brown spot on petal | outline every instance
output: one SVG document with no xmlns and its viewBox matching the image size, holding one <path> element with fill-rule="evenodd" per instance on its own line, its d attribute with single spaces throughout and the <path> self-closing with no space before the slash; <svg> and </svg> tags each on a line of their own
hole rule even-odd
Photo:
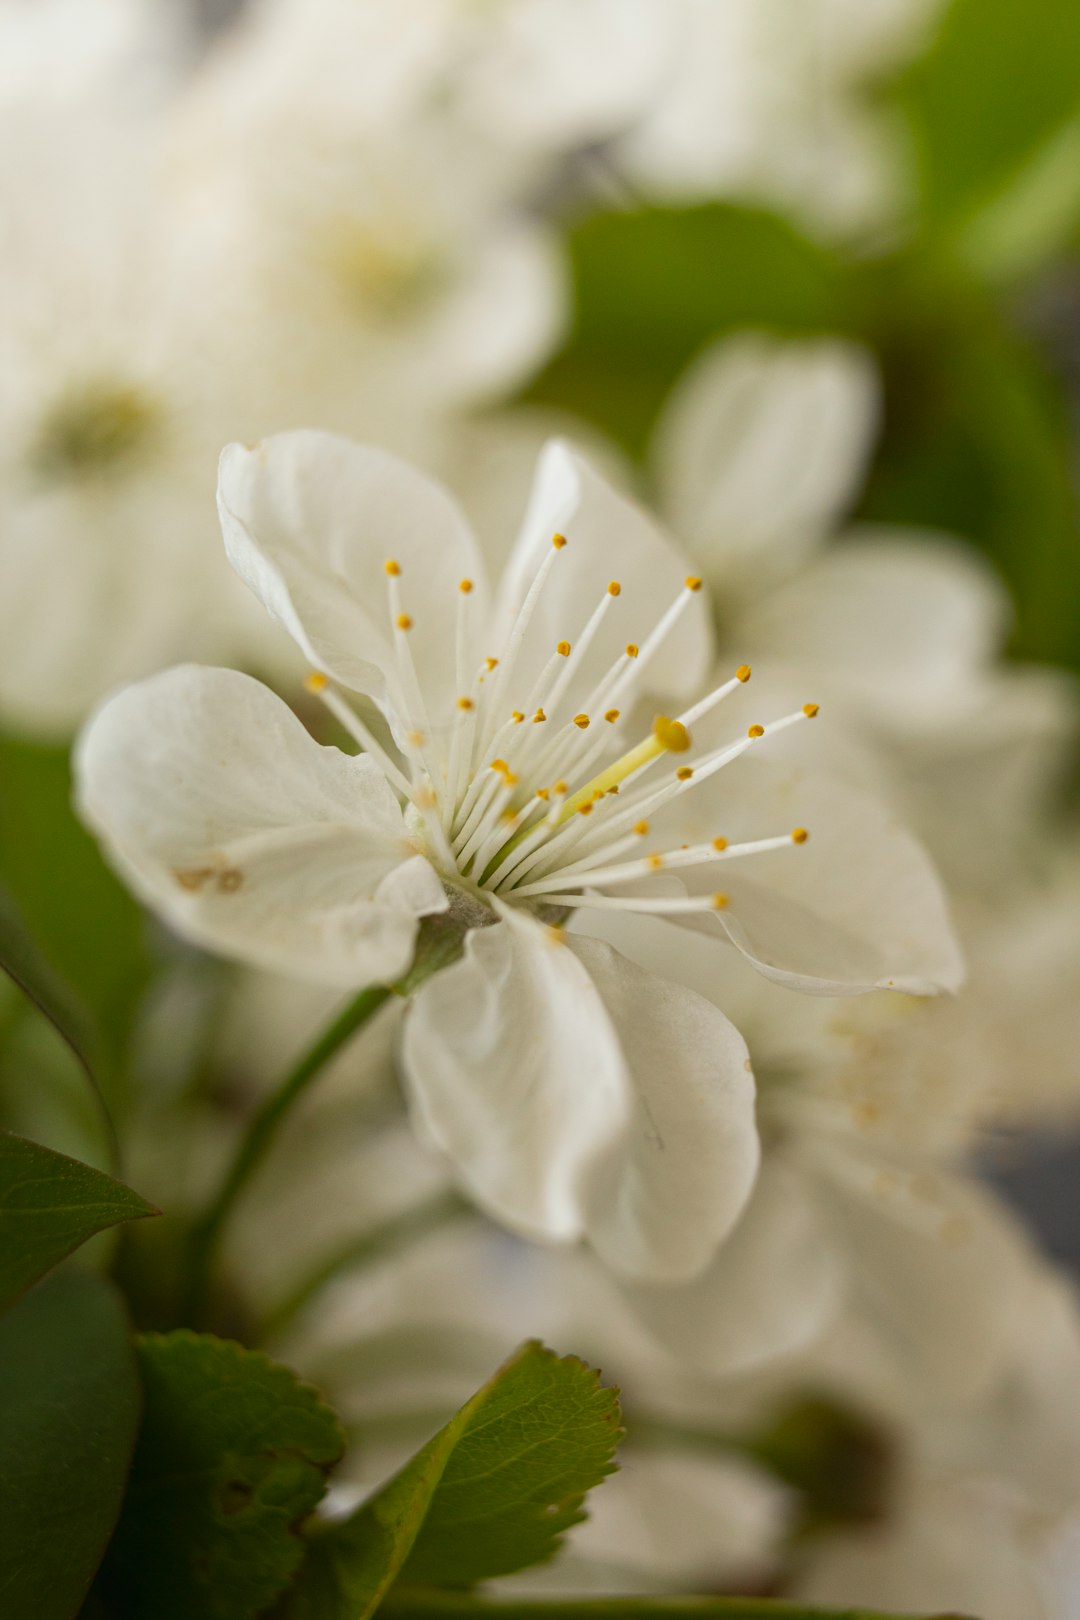
<svg viewBox="0 0 1080 1620">
<path fill-rule="evenodd" d="M 179 886 L 186 891 L 195 893 L 199 892 L 214 875 L 214 869 L 205 867 L 189 869 L 173 869 L 172 875 Z"/>
<path fill-rule="evenodd" d="M 217 887 L 220 893 L 234 893 L 241 887 L 243 880 L 243 874 L 236 868 L 227 868 L 220 873 L 217 878 Z"/>
</svg>

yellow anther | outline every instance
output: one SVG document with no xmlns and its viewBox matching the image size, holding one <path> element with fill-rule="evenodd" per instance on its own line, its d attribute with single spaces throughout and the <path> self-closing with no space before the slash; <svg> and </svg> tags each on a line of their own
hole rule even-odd
<svg viewBox="0 0 1080 1620">
<path fill-rule="evenodd" d="M 459 591 L 463 594 L 470 594 L 474 588 L 473 580 L 464 577 L 459 584 Z"/>
<path fill-rule="evenodd" d="M 573 724 L 582 730 L 587 729 L 590 724 L 590 719 L 588 714 L 580 713 L 573 718 Z"/>
<path fill-rule="evenodd" d="M 466 696 L 462 696 L 457 699 L 457 705 L 458 709 L 464 712 L 470 711 L 475 707 L 472 699 Z"/>
<path fill-rule="evenodd" d="M 613 724 L 619 719 L 621 711 L 615 707 L 606 711 L 603 718 L 609 723 Z"/>
<path fill-rule="evenodd" d="M 525 718 L 523 711 L 514 710 L 511 717 L 514 724 L 519 724 L 523 722 Z"/>
<path fill-rule="evenodd" d="M 510 787 L 518 785 L 520 779 L 518 775 L 510 770 L 503 772 L 503 781 L 505 786 Z"/>
<path fill-rule="evenodd" d="M 646 857 L 646 862 L 650 869 L 654 870 L 658 870 L 662 868 L 664 861 L 662 854 L 656 853 L 652 853 Z"/>
<path fill-rule="evenodd" d="M 791 836 L 793 843 L 798 845 L 805 844 L 809 837 L 809 833 L 807 829 L 802 827 L 797 827 L 792 830 Z"/>
<path fill-rule="evenodd" d="M 399 613 L 395 619 L 395 626 L 400 631 L 405 632 L 411 629 L 413 624 L 412 618 L 407 613 Z"/>
<path fill-rule="evenodd" d="M 510 768 L 506 760 L 499 758 L 490 762 L 490 769 L 499 773 L 506 773 Z"/>
<path fill-rule="evenodd" d="M 507 807 L 501 814 L 500 818 L 506 825 L 516 825 L 518 818 L 517 813 Z M 518 779 L 514 778 L 515 782 Z"/>
<path fill-rule="evenodd" d="M 547 937 L 550 943 L 561 946 L 564 942 L 564 931 L 561 925 L 556 924 L 552 924 L 547 926 Z"/>
<path fill-rule="evenodd" d="M 625 655 L 631 658 L 637 658 L 639 654 L 639 648 L 637 644 L 632 643 L 628 643 L 625 648 Z"/>
<path fill-rule="evenodd" d="M 565 795 L 568 790 L 567 783 L 560 778 L 553 786 L 552 791 L 557 795 Z"/>
<path fill-rule="evenodd" d="M 681 722 L 664 716 L 658 716 L 653 723 L 653 736 L 662 749 L 674 753 L 682 753 L 688 751 L 692 742 L 690 734 Z"/>
<path fill-rule="evenodd" d="M 605 796 L 605 790 L 601 788 L 597 787 L 592 794 L 593 803 L 601 799 Z"/>
<path fill-rule="evenodd" d="M 618 784 L 613 784 L 607 787 L 606 792 L 609 795 L 618 795 L 620 790 Z"/>
<path fill-rule="evenodd" d="M 550 790 L 544 786 L 536 790 L 536 797 L 546 802 L 550 799 Z"/>
<path fill-rule="evenodd" d="M 589 800 L 577 806 L 577 812 L 583 816 L 591 814 L 593 809 L 593 801 Z"/>
<path fill-rule="evenodd" d="M 564 657 L 568 657 L 571 651 L 571 645 L 569 641 L 565 640 L 561 640 L 557 644 L 556 650 L 558 654 Z"/>
<path fill-rule="evenodd" d="M 608 594 L 616 598 L 621 592 L 621 586 L 620 582 L 616 580 L 611 580 L 608 586 Z"/>
<path fill-rule="evenodd" d="M 305 677 L 304 686 L 309 693 L 317 694 L 325 690 L 328 684 L 328 677 L 320 671 L 312 671 Z"/>
<path fill-rule="evenodd" d="M 650 823 L 644 819 L 636 823 L 633 828 L 633 832 L 639 836 L 645 836 L 649 831 Z"/>
<path fill-rule="evenodd" d="M 713 908 L 718 910 L 722 910 L 727 908 L 730 902 L 729 897 L 726 893 L 719 892 L 712 895 L 711 899 Z"/>
<path fill-rule="evenodd" d="M 402 571 L 399 563 L 393 559 L 388 559 L 384 565 L 385 574 L 391 577 L 396 577 L 400 576 Z"/>
<path fill-rule="evenodd" d="M 765 733 L 765 728 L 759 724 L 753 724 L 748 729 L 747 736 L 751 739 L 756 739 L 762 737 Z"/>
<path fill-rule="evenodd" d="M 567 544 L 567 540 L 565 536 L 560 533 L 555 533 L 552 538 L 552 545 L 556 550 L 564 548 Z"/>
<path fill-rule="evenodd" d="M 532 718 L 534 723 L 544 723 L 547 719 L 546 714 L 542 707 L 536 710 L 536 712 Z"/>
<path fill-rule="evenodd" d="M 419 730 L 413 730 L 407 733 L 406 738 L 407 743 L 412 747 L 418 749 L 423 747 L 425 739 L 423 733 Z"/>
<path fill-rule="evenodd" d="M 802 713 L 808 718 L 815 718 L 819 712 L 819 705 L 816 703 L 808 703 L 803 705 Z"/>
<path fill-rule="evenodd" d="M 745 664 L 741 664 L 736 671 L 736 677 L 742 684 L 748 682 L 751 677 L 751 667 Z"/>
<path fill-rule="evenodd" d="M 499 661 L 497 658 L 489 657 L 485 657 L 485 665 L 489 673 L 493 671 L 497 666 Z"/>
<path fill-rule="evenodd" d="M 679 768 L 676 772 L 677 779 L 681 781 L 686 781 L 692 778 L 693 774 L 693 768 L 686 766 Z"/>
<path fill-rule="evenodd" d="M 702 581 L 700 577 L 691 575 L 686 577 L 684 583 L 686 588 L 692 592 L 696 592 L 701 589 Z"/>
<path fill-rule="evenodd" d="M 711 847 L 718 852 L 722 852 L 728 848 L 728 840 L 722 836 L 716 836 L 711 843 Z"/>
</svg>

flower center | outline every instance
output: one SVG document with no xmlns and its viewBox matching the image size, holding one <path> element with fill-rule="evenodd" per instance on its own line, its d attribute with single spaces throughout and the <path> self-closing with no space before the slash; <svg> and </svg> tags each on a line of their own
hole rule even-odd
<svg viewBox="0 0 1080 1620">
<path fill-rule="evenodd" d="M 61 396 L 43 418 L 29 457 L 35 471 L 50 481 L 78 480 L 129 462 L 145 445 L 158 425 L 158 410 L 153 401 L 136 387 L 92 378 Z"/>
<path fill-rule="evenodd" d="M 536 908 L 589 906 L 675 913 L 726 907 L 728 897 L 719 889 L 705 896 L 659 892 L 654 896 L 597 893 L 666 872 L 707 867 L 748 855 L 803 845 L 809 836 L 804 828 L 733 844 L 718 830 L 705 841 L 641 854 L 653 815 L 708 780 L 764 738 L 817 715 L 815 703 L 766 724 L 754 724 L 723 746 L 696 750 L 691 727 L 747 683 L 752 672 L 745 664 L 677 717 L 657 716 L 644 735 L 619 748 L 628 706 L 637 701 L 647 665 L 675 628 L 702 582 L 691 575 L 643 643 L 628 642 L 576 705 L 585 654 L 622 595 L 619 581 L 611 580 L 575 642 L 559 640 L 528 691 L 522 690 L 520 668 L 527 634 L 546 583 L 569 542 L 555 534 L 497 655 L 475 658 L 476 629 L 471 622 L 473 584 L 464 578 L 455 593 L 457 701 L 450 724 L 432 727 L 410 649 L 415 627 L 403 596 L 401 566 L 394 558 L 386 562 L 387 607 L 398 676 L 395 718 L 400 757 L 395 760 L 318 671 L 307 683 L 382 769 L 388 780 L 410 806 L 432 859 L 448 881 L 480 898 L 494 896 Z"/>
<path fill-rule="evenodd" d="M 434 244 L 404 220 L 386 219 L 369 223 L 353 220 L 339 223 L 327 238 L 326 255 L 337 283 L 351 309 L 362 318 L 390 321 L 403 319 L 432 297 L 445 277 L 446 267 Z"/>
</svg>

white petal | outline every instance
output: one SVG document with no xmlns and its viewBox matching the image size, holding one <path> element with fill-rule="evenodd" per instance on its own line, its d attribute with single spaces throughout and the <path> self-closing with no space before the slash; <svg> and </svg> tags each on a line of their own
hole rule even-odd
<svg viewBox="0 0 1080 1620">
<path fill-rule="evenodd" d="M 80 809 L 138 892 L 180 931 L 202 944 L 260 966 L 346 987 L 395 980 L 410 964 L 419 915 L 446 909 L 446 896 L 434 871 L 408 841 L 398 801 L 371 760 L 317 745 L 288 708 L 261 684 L 237 672 L 182 666 L 122 691 L 97 711 L 80 740 L 76 763 Z"/>
<path fill-rule="evenodd" d="M 920 845 L 877 801 L 844 784 L 760 757 L 742 758 L 679 801 L 678 841 L 698 842 L 722 834 L 730 843 L 783 834 L 798 826 L 809 830 L 808 843 L 679 873 L 691 894 L 724 893 L 730 898 L 727 910 L 675 920 L 714 929 L 720 926 L 762 973 L 792 987 L 819 994 L 849 994 L 882 987 L 923 995 L 959 988 L 964 968 L 938 877 Z"/>
<path fill-rule="evenodd" d="M 640 508 L 616 492 L 566 443 L 554 440 L 541 454 L 527 514 L 500 587 L 496 619 L 498 632 L 505 635 L 557 532 L 567 536 L 568 543 L 558 556 L 537 603 L 515 680 L 519 707 L 536 676 L 562 639 L 573 643 L 615 579 L 622 587 L 576 676 L 574 690 L 580 700 L 631 641 L 640 645 L 684 587 L 692 564 Z M 712 634 L 704 591 L 692 595 L 675 631 L 658 650 L 643 678 L 646 689 L 688 696 L 700 688 L 711 662 Z"/>
<path fill-rule="evenodd" d="M 807 1603 L 867 1606 L 939 1614 L 946 1610 L 999 1620 L 1060 1620 L 1065 1613 L 1047 1589 L 1029 1509 L 989 1481 L 925 1478 L 909 1488 L 909 1500 L 883 1524 L 823 1538 L 812 1551 L 796 1583 L 796 1594 Z"/>
<path fill-rule="evenodd" d="M 575 955 L 526 915 L 505 910 L 503 923 L 469 933 L 463 958 L 422 985 L 413 998 L 403 1040 L 403 1065 L 422 1128 L 457 1164 L 477 1201 L 497 1218 L 529 1236 L 567 1241 L 579 1238 L 584 1231 L 583 1189 L 609 1153 L 620 1149 L 632 1111 L 629 1085 L 617 1041 L 587 972 Z"/>
<path fill-rule="evenodd" d="M 865 708 L 901 729 L 940 719 L 969 699 L 971 683 L 997 651 L 1008 628 L 1007 596 L 986 565 L 967 548 L 945 536 L 868 530 L 851 533 L 785 586 L 757 597 L 742 624 L 749 656 L 773 656 L 842 691 L 845 701 Z"/>
<path fill-rule="evenodd" d="M 813 1192 L 800 1174 L 771 1157 L 765 1161 L 749 1202 L 734 1229 L 708 1268 L 688 1286 L 669 1288 L 623 1285 L 628 1300 L 655 1339 L 683 1362 L 715 1377 L 744 1371 L 763 1361 L 793 1354 L 817 1338 L 840 1305 L 845 1275 L 842 1251 L 817 1208 Z"/>
<path fill-rule="evenodd" d="M 940 1401 L 973 1403 L 993 1388 L 1014 1355 L 1018 1335 L 1017 1318 L 1031 1294 L 1032 1249 L 1017 1219 L 991 1190 L 957 1175 L 926 1171 L 852 1152 L 850 1145 L 833 1149 L 806 1141 L 804 1151 L 816 1161 L 820 1200 L 835 1220 L 836 1239 L 844 1243 L 851 1272 L 853 1307 L 873 1326 L 890 1357 L 902 1368 L 912 1401 L 917 1389 Z"/>
<path fill-rule="evenodd" d="M 430 318 L 419 323 L 416 334 L 415 387 L 424 391 L 429 400 L 444 400 L 460 405 L 506 395 L 522 385 L 556 347 L 564 327 L 568 296 L 566 271 L 553 239 L 544 231 L 528 224 L 493 233 L 488 241 L 470 242 L 466 260 L 444 298 L 434 304 Z"/>
<path fill-rule="evenodd" d="M 403 1060 L 419 1118 L 431 1138 L 454 1158 L 478 1202 L 507 1224 L 531 1236 L 566 1241 L 586 1236 L 607 1263 L 629 1275 L 674 1281 L 702 1270 L 744 1205 L 756 1171 L 758 1148 L 753 1118 L 753 1081 L 744 1043 L 726 1019 L 704 999 L 642 972 L 605 946 L 589 941 L 560 942 L 527 914 L 501 906 L 504 924 L 470 934 L 463 961 L 440 973 L 418 992 L 406 1027 Z"/>
<path fill-rule="evenodd" d="M 621 1160 L 612 1159 L 587 1191 L 589 1238 L 602 1259 L 624 1274 L 673 1284 L 697 1275 L 706 1266 L 743 1211 L 755 1181 L 760 1151 L 754 1116 L 755 1087 L 748 1050 L 738 1030 L 712 1003 L 682 986 L 646 972 L 600 941 L 574 938 L 569 946 L 587 968 L 616 1034 L 633 1090 L 633 1116 Z"/>
<path fill-rule="evenodd" d="M 870 355 L 853 344 L 835 339 L 785 340 L 755 332 L 722 339 L 703 352 L 683 375 L 664 408 L 656 430 L 654 454 L 663 507 L 675 532 L 693 548 L 706 576 L 720 590 L 733 585 L 743 590 L 751 583 L 748 570 L 779 556 L 789 562 L 817 544 L 829 531 L 852 498 L 862 476 L 878 422 L 878 384 Z"/>
<path fill-rule="evenodd" d="M 499 1590 L 529 1597 L 661 1593 L 677 1590 L 745 1590 L 767 1581 L 782 1556 L 795 1505 L 794 1495 L 762 1468 L 732 1454 L 665 1446 L 629 1447 L 620 1457 L 619 1471 L 591 1501 L 589 1515 L 558 1560 L 511 1578 Z"/>
<path fill-rule="evenodd" d="M 478 626 L 484 624 L 486 586 L 478 548 L 464 517 L 444 489 L 389 453 L 326 433 L 306 431 L 276 435 L 251 450 L 232 444 L 221 455 L 218 501 L 227 553 L 234 567 L 271 613 L 286 627 L 313 665 L 381 702 L 387 697 L 402 714 L 385 565 L 390 558 L 399 563 L 402 608 L 414 620 L 409 645 L 423 691 L 432 710 L 451 706 L 456 695 L 454 626 L 462 577 L 475 582 L 468 606 Z"/>
</svg>

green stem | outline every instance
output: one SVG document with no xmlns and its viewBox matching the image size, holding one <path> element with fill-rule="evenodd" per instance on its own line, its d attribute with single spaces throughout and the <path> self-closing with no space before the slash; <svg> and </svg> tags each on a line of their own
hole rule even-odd
<svg viewBox="0 0 1080 1620">
<path fill-rule="evenodd" d="M 743 1597 L 639 1597 L 586 1599 L 488 1600 L 449 1592 L 402 1588 L 388 1594 L 380 1608 L 380 1614 L 401 1616 L 403 1620 L 491 1620 L 917 1620 L 912 1616 L 888 1615 L 879 1611 L 814 1607 L 802 1603 Z M 940 1614 L 922 1620 L 963 1620 L 963 1616 Z"/>
<path fill-rule="evenodd" d="M 219 1192 L 191 1233 L 188 1320 L 197 1320 L 203 1308 L 223 1228 L 238 1198 L 263 1160 L 282 1121 L 332 1056 L 395 993 L 387 986 L 372 986 L 362 991 L 345 1008 L 264 1103 L 250 1122 Z"/>
<path fill-rule="evenodd" d="M 301 1311 L 326 1283 L 345 1271 L 351 1272 L 419 1238 L 447 1221 L 470 1211 L 472 1207 L 456 1193 L 441 1190 L 424 1202 L 386 1221 L 342 1246 L 282 1299 L 265 1317 L 255 1337 L 260 1344 L 279 1334 Z"/>
</svg>

